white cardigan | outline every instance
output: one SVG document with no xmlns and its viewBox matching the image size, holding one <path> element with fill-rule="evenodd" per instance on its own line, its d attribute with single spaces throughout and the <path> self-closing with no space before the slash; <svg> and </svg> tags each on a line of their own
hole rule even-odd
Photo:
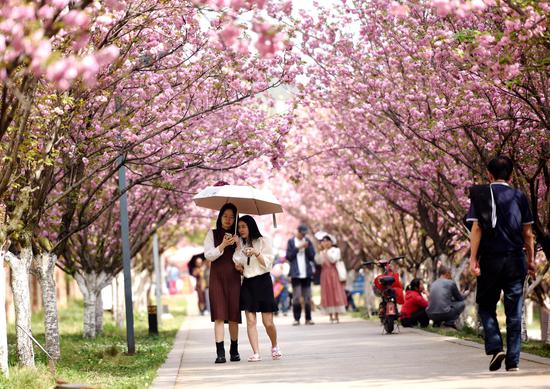
<svg viewBox="0 0 550 389">
<path fill-rule="evenodd" d="M 315 261 L 318 265 L 322 265 L 323 263 L 323 257 L 325 253 L 326 257 L 330 263 L 334 263 L 338 262 L 341 258 L 341 253 L 339 248 L 337 247 L 332 247 L 325 251 L 323 251 L 317 252 L 315 256 Z"/>
<path fill-rule="evenodd" d="M 266 265 L 261 265 L 256 256 L 252 255 L 250 258 L 250 264 L 247 266 L 247 261 L 248 257 L 243 253 L 244 245 L 243 239 L 240 239 L 240 245 L 241 249 L 236 250 L 233 256 L 233 262 L 243 265 L 244 269 L 243 274 L 245 278 L 250 278 L 270 272 L 274 261 L 274 256 L 272 244 L 266 237 L 260 237 L 252 242 L 252 247 L 260 252 Z"/>
</svg>

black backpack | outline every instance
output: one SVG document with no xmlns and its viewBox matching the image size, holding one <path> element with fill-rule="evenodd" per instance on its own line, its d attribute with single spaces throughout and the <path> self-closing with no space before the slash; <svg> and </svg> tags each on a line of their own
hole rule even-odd
<svg viewBox="0 0 550 389">
<path fill-rule="evenodd" d="M 471 203 L 476 215 L 478 216 L 478 222 L 482 230 L 484 236 L 489 237 L 493 237 L 495 232 L 492 226 L 492 210 L 491 189 L 489 184 L 485 184 L 483 185 L 476 185 L 469 187 L 469 196 Z M 473 223 L 466 221 L 466 214 L 463 219 L 463 221 L 470 231 Z"/>
</svg>

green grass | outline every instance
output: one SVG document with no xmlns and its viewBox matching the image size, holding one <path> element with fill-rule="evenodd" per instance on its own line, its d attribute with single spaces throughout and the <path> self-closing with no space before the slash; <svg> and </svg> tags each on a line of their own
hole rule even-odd
<svg viewBox="0 0 550 389">
<path fill-rule="evenodd" d="M 369 320 L 369 318 L 367 314 L 367 310 L 366 308 L 362 306 L 357 306 L 358 310 L 355 312 L 347 312 L 348 315 L 355 318 L 362 318 L 368 320 Z M 371 315 L 377 320 L 379 320 L 377 316 L 375 315 Z"/>
<path fill-rule="evenodd" d="M 470 327 L 466 326 L 459 331 L 443 328 L 433 328 L 431 325 L 426 328 L 417 328 L 433 333 L 473 341 L 480 344 L 484 343 L 483 339 L 475 330 Z M 550 345 L 538 340 L 530 340 L 527 342 L 522 342 L 521 351 L 547 358 L 550 358 Z M 360 306 L 358 311 L 349 313 L 352 317 L 361 318 L 368 320 L 366 308 Z M 535 309 L 534 314 L 534 323 L 528 328 L 540 328 L 539 312 Z M 501 313 L 499 310 L 499 324 L 501 329 L 505 328 L 505 319 L 503 309 Z M 378 316 L 374 315 L 369 320 L 379 321 Z M 506 342 L 505 335 L 503 341 Z"/>
<path fill-rule="evenodd" d="M 82 334 L 83 303 L 78 301 L 73 303 L 66 309 L 60 311 L 61 357 L 57 364 L 56 376 L 54 378 L 46 368 L 47 360 L 44 354 L 35 347 L 36 370 L 16 368 L 15 345 L 15 329 L 11 324 L 8 335 L 10 374 L 9 380 L 0 376 L 0 387 L 17 389 L 38 388 L 54 388 L 56 380 L 72 383 L 82 383 L 108 389 L 115 389 L 145 388 L 149 386 L 173 345 L 175 335 L 181 324 L 185 315 L 185 305 L 182 297 L 162 298 L 167 303 L 174 318 L 162 322 L 159 336 L 148 336 L 147 313 L 135 314 L 135 332 L 136 354 L 131 356 L 125 354 L 127 346 L 125 328 L 118 328 L 114 323 L 109 313 L 105 313 L 104 333 L 95 339 L 83 339 Z M 41 344 L 45 345 L 42 320 L 42 313 L 33 315 L 33 334 Z"/>
<path fill-rule="evenodd" d="M 422 330 L 443 335 L 467 340 L 482 344 L 484 343 L 483 338 L 477 334 L 476 330 L 471 328 L 472 327 L 465 326 L 460 330 L 458 331 L 450 329 L 440 328 L 434 328 L 430 326 L 426 328 L 421 328 Z M 522 342 L 521 351 L 547 358 L 550 358 L 550 345 L 544 343 L 538 340 L 530 340 L 527 342 Z M 506 339 L 504 335 L 503 338 L 504 344 L 506 344 Z"/>
</svg>

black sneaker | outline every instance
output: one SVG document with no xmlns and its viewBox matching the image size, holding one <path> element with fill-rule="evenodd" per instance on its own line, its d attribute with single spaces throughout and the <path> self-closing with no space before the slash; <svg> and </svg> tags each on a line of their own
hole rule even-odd
<svg viewBox="0 0 550 389">
<path fill-rule="evenodd" d="M 502 351 L 499 352 L 494 354 L 490 362 L 489 369 L 491 371 L 496 371 L 500 369 L 503 361 L 507 355 Z"/>
<path fill-rule="evenodd" d="M 517 366 L 507 366 L 506 369 L 506 371 L 513 372 L 519 371 L 519 367 Z"/>
</svg>

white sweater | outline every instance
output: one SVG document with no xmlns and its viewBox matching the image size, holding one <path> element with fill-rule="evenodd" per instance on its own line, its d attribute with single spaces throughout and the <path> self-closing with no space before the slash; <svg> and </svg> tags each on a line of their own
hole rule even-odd
<svg viewBox="0 0 550 389">
<path fill-rule="evenodd" d="M 252 242 L 252 246 L 260 252 L 266 265 L 261 265 L 256 256 L 252 255 L 250 258 L 250 264 L 247 266 L 248 258 L 243 251 L 244 247 L 244 243 L 242 239 L 240 241 L 240 245 L 241 249 L 236 250 L 233 256 L 233 261 L 244 266 L 243 276 L 247 278 L 251 278 L 266 273 L 270 272 L 274 261 L 274 256 L 272 244 L 266 237 L 260 237 Z"/>
</svg>

